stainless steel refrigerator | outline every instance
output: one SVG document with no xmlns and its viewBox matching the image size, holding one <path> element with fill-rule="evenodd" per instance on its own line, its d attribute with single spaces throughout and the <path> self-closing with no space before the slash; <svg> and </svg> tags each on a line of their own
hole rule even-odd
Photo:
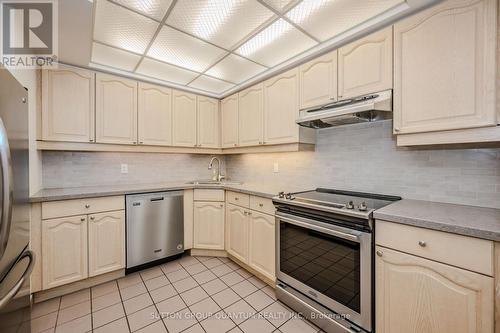
<svg viewBox="0 0 500 333">
<path fill-rule="evenodd" d="M 31 305 L 30 286 L 30 275 L 35 259 L 33 254 L 29 249 L 30 217 L 28 159 L 28 91 L 4 68 L 0 66 L 0 332 L 30 332 Z"/>
</svg>

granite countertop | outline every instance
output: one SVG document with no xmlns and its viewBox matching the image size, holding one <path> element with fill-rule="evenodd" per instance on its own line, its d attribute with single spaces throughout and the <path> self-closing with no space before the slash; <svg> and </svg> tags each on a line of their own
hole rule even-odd
<svg viewBox="0 0 500 333">
<path fill-rule="evenodd" d="M 374 212 L 375 219 L 383 220 L 398 223 L 441 231 L 479 238 L 495 241 L 500 241 L 500 209 L 489 208 L 425 201 L 404 199 L 384 207 Z"/>
</svg>

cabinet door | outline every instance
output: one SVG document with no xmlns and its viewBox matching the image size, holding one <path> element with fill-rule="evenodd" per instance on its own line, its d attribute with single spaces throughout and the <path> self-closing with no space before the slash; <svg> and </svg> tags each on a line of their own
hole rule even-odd
<svg viewBox="0 0 500 333">
<path fill-rule="evenodd" d="M 137 82 L 135 81 L 100 73 L 96 73 L 96 141 L 100 143 L 123 144 L 137 144 Z"/>
<path fill-rule="evenodd" d="M 300 109 L 304 109 L 322 105 L 333 102 L 337 100 L 337 50 L 334 51 L 311 61 L 300 66 L 299 70 L 300 80 Z"/>
<path fill-rule="evenodd" d="M 194 202 L 194 248 L 201 249 L 215 249 L 224 250 L 224 203 L 220 202 Z"/>
<path fill-rule="evenodd" d="M 410 333 L 435 333 L 448 332 L 453 333 L 493 333 L 493 278 L 411 255 L 377 246 L 376 267 L 376 331 L 382 333 L 397 333 L 401 332 Z"/>
<path fill-rule="evenodd" d="M 239 124 L 238 128 L 239 146 L 250 146 L 262 144 L 263 138 L 263 84 L 258 84 L 239 93 L 239 115 L 238 120 Z"/>
<path fill-rule="evenodd" d="M 273 281 L 276 277 L 275 272 L 275 220 L 274 216 L 260 213 L 255 211 L 250 211 L 249 238 L 249 265 Z"/>
<path fill-rule="evenodd" d="M 248 212 L 242 208 L 228 203 L 226 211 L 226 251 L 244 263 L 248 263 L 248 233 L 249 223 Z"/>
<path fill-rule="evenodd" d="M 200 96 L 198 96 L 197 101 L 198 101 L 197 134 L 197 143 L 199 147 L 212 148 L 217 148 L 220 146 L 219 123 L 220 119 L 219 114 L 219 103 L 217 99 Z"/>
<path fill-rule="evenodd" d="M 120 269 L 125 267 L 125 215 L 124 211 L 116 211 L 89 215 L 89 222 L 89 275 L 90 277 Z"/>
<path fill-rule="evenodd" d="M 235 94 L 226 98 L 221 101 L 221 115 L 222 133 L 222 137 L 221 144 L 223 148 L 228 148 L 238 146 L 238 94 Z"/>
<path fill-rule="evenodd" d="M 264 82 L 264 144 L 270 144 L 291 143 L 298 142 L 299 138 L 299 128 L 295 121 L 298 117 L 299 113 L 298 82 L 298 69 L 296 68 Z"/>
<path fill-rule="evenodd" d="M 338 51 L 338 99 L 346 99 L 384 90 L 392 89 L 393 59 L 392 27 L 389 27 L 342 47 Z"/>
<path fill-rule="evenodd" d="M 168 146 L 172 144 L 172 90 L 167 88 L 140 82 L 138 86 L 138 139 L 140 144 Z"/>
<path fill-rule="evenodd" d="M 397 23 L 394 27 L 395 80 L 394 91 L 394 133 L 414 133 L 491 126 L 497 125 L 495 102 L 495 57 L 497 0 L 459 0 L 447 1 Z"/>
<path fill-rule="evenodd" d="M 42 261 L 42 272 L 43 290 L 47 289 L 84 279 L 88 277 L 87 252 L 87 215 L 77 216 L 45 220 L 42 221 L 42 256 L 38 259 Z"/>
<path fill-rule="evenodd" d="M 195 147 L 197 143 L 196 138 L 196 134 L 197 124 L 196 120 L 197 114 L 197 108 L 196 95 L 190 93 L 173 90 L 173 126 L 172 130 L 173 134 L 173 145 L 178 146 Z"/>
<path fill-rule="evenodd" d="M 42 139 L 54 141 L 87 142 L 93 142 L 95 138 L 94 116 L 95 80 L 95 73 L 90 71 L 77 69 L 67 69 L 63 68 L 59 69 L 42 70 Z"/>
</svg>

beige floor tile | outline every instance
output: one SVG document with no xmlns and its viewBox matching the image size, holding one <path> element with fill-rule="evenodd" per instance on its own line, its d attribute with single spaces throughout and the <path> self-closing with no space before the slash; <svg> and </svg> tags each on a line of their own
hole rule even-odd
<svg viewBox="0 0 500 333">
<path fill-rule="evenodd" d="M 97 311 L 109 306 L 116 304 L 121 302 L 120 294 L 117 290 L 113 292 L 109 293 L 99 297 L 95 298 L 92 299 L 92 311 Z"/>
<path fill-rule="evenodd" d="M 253 285 L 260 289 L 266 286 L 266 283 L 265 283 L 261 280 L 255 276 L 253 276 L 249 278 L 248 277 L 247 281 L 251 282 Z"/>
<path fill-rule="evenodd" d="M 176 289 L 178 293 L 181 293 L 188 290 L 198 286 L 197 282 L 191 277 L 189 277 L 187 278 L 173 283 L 174 288 Z"/>
<path fill-rule="evenodd" d="M 57 312 L 54 312 L 47 314 L 36 318 L 31 321 L 31 332 L 34 333 L 38 333 L 48 329 L 56 326 L 56 322 L 58 313 Z"/>
<path fill-rule="evenodd" d="M 232 286 L 240 282 L 244 281 L 244 279 L 242 276 L 235 272 L 233 272 L 220 277 L 220 278 L 223 282 L 229 286 Z"/>
<path fill-rule="evenodd" d="M 110 293 L 118 291 L 118 286 L 116 281 L 111 281 L 96 286 L 91 288 L 91 290 L 92 298 L 96 298 Z"/>
<path fill-rule="evenodd" d="M 261 311 L 262 316 L 276 327 L 280 326 L 291 318 L 295 314 L 291 310 L 279 302 L 275 302 Z"/>
<path fill-rule="evenodd" d="M 183 268 L 178 261 L 171 261 L 173 262 L 169 262 L 160 266 L 163 272 L 166 274 L 179 270 L 183 269 Z"/>
<path fill-rule="evenodd" d="M 237 327 L 235 327 L 226 333 L 243 333 L 243 331 L 236 326 Z M 278 332 L 274 331 L 277 333 L 280 333 Z"/>
<path fill-rule="evenodd" d="M 236 293 L 242 297 L 245 297 L 258 290 L 255 286 L 246 280 L 231 286 L 231 287 Z"/>
<path fill-rule="evenodd" d="M 272 298 L 273 300 L 277 300 L 276 293 L 275 295 L 275 290 L 269 286 L 265 286 L 267 287 L 262 288 L 262 291 Z"/>
<path fill-rule="evenodd" d="M 229 262 L 227 262 L 226 265 L 230 267 L 232 270 L 236 270 L 241 268 L 240 266 L 231 261 Z"/>
<path fill-rule="evenodd" d="M 200 324 L 197 324 L 193 326 L 182 332 L 185 333 L 205 333 L 205 332 L 201 326 Z"/>
<path fill-rule="evenodd" d="M 184 301 L 188 306 L 198 302 L 210 296 L 200 287 L 196 287 L 180 294 L 180 295 Z"/>
<path fill-rule="evenodd" d="M 186 305 L 180 296 L 174 296 L 157 304 L 157 307 L 161 316 L 164 318 L 173 313 L 175 313 L 187 307 L 186 306 Z"/>
<path fill-rule="evenodd" d="M 198 261 L 203 263 L 204 262 L 214 258 L 215 257 L 209 256 L 195 256 L 195 257 Z"/>
<path fill-rule="evenodd" d="M 210 271 L 209 270 L 193 275 L 193 278 L 200 284 L 202 284 L 208 282 L 217 278 L 217 276 L 213 273 Z"/>
<path fill-rule="evenodd" d="M 150 279 L 164 275 L 160 267 L 154 267 L 147 269 L 139 272 L 139 273 L 144 281 L 150 280 Z"/>
<path fill-rule="evenodd" d="M 177 333 L 182 331 L 198 323 L 193 314 L 186 307 L 185 309 L 167 316 L 163 320 L 167 328 L 169 333 Z"/>
<path fill-rule="evenodd" d="M 199 321 L 200 321 L 211 316 L 216 313 L 221 309 L 211 298 L 207 298 L 195 304 L 194 304 L 189 307 L 191 311 L 196 317 Z"/>
<path fill-rule="evenodd" d="M 239 324 L 250 318 L 256 314 L 256 311 L 247 303 L 243 300 L 241 300 L 224 309 L 225 313 L 237 324 Z"/>
<path fill-rule="evenodd" d="M 85 316 L 81 317 L 71 321 L 65 323 L 61 325 L 57 326 L 55 332 L 58 333 L 83 333 L 88 332 L 92 330 L 92 323 L 90 314 Z"/>
<path fill-rule="evenodd" d="M 165 274 L 171 283 L 184 279 L 190 276 L 188 272 L 184 269 L 180 269 L 170 273 Z"/>
<path fill-rule="evenodd" d="M 213 258 L 204 262 L 203 263 L 204 265 L 210 269 L 211 269 L 222 264 L 223 264 L 223 262 L 217 258 Z"/>
<path fill-rule="evenodd" d="M 141 282 L 142 282 L 142 280 L 140 275 L 138 272 L 126 276 L 117 280 L 119 288 L 121 289 L 129 287 L 137 284 Z"/>
<path fill-rule="evenodd" d="M 252 306 L 252 307 L 258 311 L 260 311 L 274 302 L 274 300 L 262 291 L 258 290 L 257 292 L 251 294 L 244 299 Z"/>
<path fill-rule="evenodd" d="M 197 274 L 201 272 L 206 271 L 208 268 L 201 263 L 196 263 L 196 264 L 189 266 L 188 266 L 185 268 L 188 273 L 192 275 Z"/>
<path fill-rule="evenodd" d="M 96 328 L 104 325 L 116 320 L 125 316 L 122 303 L 119 303 L 112 306 L 103 309 L 93 313 L 92 315 L 93 323 L 93 327 Z"/>
<path fill-rule="evenodd" d="M 32 308 L 31 314 L 31 318 L 36 318 L 50 313 L 56 311 L 58 311 L 60 303 L 60 299 L 58 296 L 57 298 L 51 299 L 43 302 L 37 303 L 34 304 Z"/>
<path fill-rule="evenodd" d="M 232 272 L 233 271 L 230 267 L 225 264 L 222 264 L 211 269 L 211 270 L 215 275 L 219 277 L 227 274 Z"/>
<path fill-rule="evenodd" d="M 236 272 L 244 278 L 247 279 L 251 277 L 252 275 L 251 273 L 246 270 L 242 268 L 239 268 L 234 271 Z"/>
<path fill-rule="evenodd" d="M 159 320 L 160 318 L 159 314 L 154 306 L 149 306 L 151 307 L 146 308 L 127 316 L 131 332 L 137 331 L 137 330 L 153 323 Z"/>
<path fill-rule="evenodd" d="M 275 330 L 275 328 L 273 325 L 263 318 L 259 316 L 255 316 L 245 321 L 245 322 L 239 325 L 239 328 L 244 331 L 242 332 L 249 333 L 253 333 L 257 332 L 262 333 L 269 333 Z"/>
<path fill-rule="evenodd" d="M 232 289 L 229 288 L 213 295 L 212 296 L 212 297 L 215 301 L 221 308 L 225 308 L 241 299 L 241 297 L 235 293 Z"/>
<path fill-rule="evenodd" d="M 170 285 L 167 285 L 151 291 L 150 294 L 155 304 L 161 301 L 169 298 L 173 296 L 177 295 L 177 292 L 173 286 L 169 284 Z"/>
<path fill-rule="evenodd" d="M 167 333 L 167 331 L 164 325 L 161 321 L 158 321 L 141 329 L 135 332 L 139 333 Z"/>
<path fill-rule="evenodd" d="M 281 332 L 286 333 L 314 333 L 319 331 L 319 329 L 315 326 L 305 320 L 300 318 L 296 316 L 293 317 L 293 318 L 288 321 L 283 325 L 279 328 Z"/>
<path fill-rule="evenodd" d="M 86 301 L 90 301 L 90 289 L 88 288 L 83 290 L 72 293 L 61 297 L 60 309 L 62 309 L 81 303 Z"/>
<path fill-rule="evenodd" d="M 218 278 L 201 285 L 203 286 L 202 287 L 209 295 L 213 295 L 229 287 L 219 279 Z"/>
<path fill-rule="evenodd" d="M 147 292 L 147 290 L 144 284 L 144 283 L 141 282 L 139 283 L 120 290 L 121 297 L 123 301 L 135 297 L 139 295 Z"/>
<path fill-rule="evenodd" d="M 200 262 L 194 257 L 190 256 L 185 256 L 180 259 L 179 258 L 179 263 L 184 267 L 190 266 L 196 264 Z"/>
<path fill-rule="evenodd" d="M 57 326 L 61 325 L 62 324 L 73 320 L 91 313 L 91 306 L 90 301 L 87 301 L 80 303 L 61 310 L 59 312 L 57 322 Z"/>
<path fill-rule="evenodd" d="M 231 261 L 229 258 L 225 257 L 219 257 L 218 259 L 222 261 L 223 263 L 227 263 Z"/>
<path fill-rule="evenodd" d="M 215 333 L 226 332 L 236 326 L 234 322 L 222 311 L 220 311 L 214 315 L 200 322 L 202 326 L 207 333 Z"/>
<path fill-rule="evenodd" d="M 106 325 L 93 330 L 94 333 L 129 333 L 129 328 L 127 322 L 128 321 L 124 318 L 117 320 Z"/>
<path fill-rule="evenodd" d="M 155 289 L 159 288 L 166 285 L 170 284 L 170 283 L 166 276 L 162 274 L 161 276 L 155 277 L 144 282 L 148 290 L 151 291 Z"/>
<path fill-rule="evenodd" d="M 123 302 L 123 305 L 125 309 L 126 314 L 128 315 L 145 308 L 154 304 L 148 292 L 140 295 L 133 298 L 127 300 Z"/>
</svg>

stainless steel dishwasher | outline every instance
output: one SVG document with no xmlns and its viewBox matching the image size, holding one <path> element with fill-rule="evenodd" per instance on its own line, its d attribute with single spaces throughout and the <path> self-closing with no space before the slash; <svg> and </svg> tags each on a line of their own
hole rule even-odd
<svg viewBox="0 0 500 333">
<path fill-rule="evenodd" d="M 159 262 L 174 255 L 183 253 L 184 249 L 183 195 L 183 191 L 170 191 L 168 192 L 162 192 L 131 195 L 126 195 L 126 227 L 127 249 L 126 268 L 127 272 L 131 272 Z"/>
</svg>

